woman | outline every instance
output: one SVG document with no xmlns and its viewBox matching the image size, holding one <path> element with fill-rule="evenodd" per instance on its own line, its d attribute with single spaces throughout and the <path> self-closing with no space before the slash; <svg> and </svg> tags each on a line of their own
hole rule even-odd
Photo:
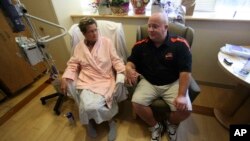
<svg viewBox="0 0 250 141">
<path fill-rule="evenodd" d="M 79 27 L 85 38 L 77 44 L 74 50 L 73 55 L 67 63 L 67 67 L 62 77 L 62 83 L 61 87 L 63 92 L 66 93 L 73 90 L 75 92 L 71 92 L 71 94 L 75 100 L 79 107 L 79 114 L 80 120 L 83 125 L 87 125 L 87 129 L 88 133 L 91 137 L 97 137 L 96 131 L 93 126 L 93 123 L 89 121 L 92 119 L 98 124 L 108 120 L 110 129 L 109 131 L 108 140 L 115 140 L 116 134 L 116 128 L 115 123 L 111 118 L 118 113 L 118 106 L 116 102 L 112 100 L 112 96 L 115 86 L 115 80 L 114 69 L 118 73 L 123 73 L 125 70 L 125 66 L 122 60 L 118 56 L 114 47 L 112 43 L 108 38 L 100 36 L 98 32 L 96 20 L 90 17 L 86 17 L 80 20 Z M 74 88 L 78 89 L 75 91 Z"/>
</svg>

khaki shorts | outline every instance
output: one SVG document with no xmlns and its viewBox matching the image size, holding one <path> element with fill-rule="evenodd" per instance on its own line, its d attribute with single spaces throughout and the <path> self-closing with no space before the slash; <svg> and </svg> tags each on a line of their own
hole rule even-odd
<svg viewBox="0 0 250 141">
<path fill-rule="evenodd" d="M 152 102 L 155 99 L 159 97 L 163 97 L 162 98 L 170 107 L 171 111 L 176 111 L 176 108 L 173 103 L 174 99 L 177 97 L 178 93 L 179 86 L 179 82 L 178 80 L 170 84 L 161 86 L 153 85 L 149 83 L 146 79 L 142 78 L 138 84 L 136 88 L 132 98 L 132 102 L 140 104 L 145 106 L 149 106 Z M 187 91 L 186 97 L 188 102 L 187 106 L 189 111 L 193 110 L 192 109 L 192 105 Z"/>
</svg>

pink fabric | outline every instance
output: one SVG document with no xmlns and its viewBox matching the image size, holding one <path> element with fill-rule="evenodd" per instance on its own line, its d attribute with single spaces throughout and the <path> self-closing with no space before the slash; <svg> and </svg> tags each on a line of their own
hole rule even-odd
<svg viewBox="0 0 250 141">
<path fill-rule="evenodd" d="M 100 36 L 98 40 L 94 46 L 91 53 L 85 44 L 83 40 L 79 42 L 74 51 L 73 55 L 67 63 L 67 67 L 62 77 L 71 79 L 76 81 L 76 89 L 88 89 L 96 93 L 104 96 L 109 107 L 111 106 L 112 99 L 112 95 L 115 87 L 115 76 L 113 71 L 113 67 L 117 73 L 124 72 L 125 70 L 125 66 L 121 58 L 119 58 L 113 45 L 109 39 L 105 37 Z"/>
</svg>

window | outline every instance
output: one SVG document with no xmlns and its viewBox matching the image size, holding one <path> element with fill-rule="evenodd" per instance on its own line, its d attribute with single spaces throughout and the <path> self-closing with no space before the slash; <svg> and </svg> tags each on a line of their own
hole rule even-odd
<svg viewBox="0 0 250 141">
<path fill-rule="evenodd" d="M 250 0 L 196 0 L 195 12 L 213 12 L 217 14 L 215 15 L 221 15 L 221 17 L 228 18 L 246 19 L 250 19 L 250 15 L 248 14 L 250 11 Z"/>
<path fill-rule="evenodd" d="M 194 11 L 193 18 L 209 18 L 228 19 L 239 19 L 250 20 L 250 0 L 196 0 L 196 3 Z M 94 0 L 83 0 L 85 1 L 81 1 L 82 11 L 83 9 L 84 13 L 95 14 L 97 10 L 91 3 Z M 152 1 L 154 0 L 150 0 L 150 1 L 146 7 L 146 14 L 144 15 L 148 16 L 151 15 L 151 11 Z M 180 4 L 182 0 L 161 0 L 161 2 L 166 3 L 167 1 L 171 1 L 175 3 L 175 5 L 179 5 Z M 129 8 L 130 10 L 129 15 L 134 15 L 133 13 L 133 9 L 131 3 L 130 4 Z"/>
<path fill-rule="evenodd" d="M 215 10 L 215 8 L 216 0 L 196 0 L 195 11 L 207 12 L 211 12 Z"/>
</svg>

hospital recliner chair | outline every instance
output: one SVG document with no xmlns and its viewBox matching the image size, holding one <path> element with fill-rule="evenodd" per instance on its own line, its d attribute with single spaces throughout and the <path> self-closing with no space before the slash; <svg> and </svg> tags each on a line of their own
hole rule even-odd
<svg viewBox="0 0 250 141">
<path fill-rule="evenodd" d="M 172 34 L 180 36 L 186 39 L 191 47 L 193 42 L 194 30 L 190 27 L 177 23 L 169 23 L 169 25 L 168 30 L 170 34 Z M 169 106 L 167 105 L 163 99 L 159 98 L 153 101 L 153 102 L 150 106 L 152 109 L 155 117 L 157 121 L 161 121 L 166 119 L 170 110 Z M 188 92 L 191 102 L 193 102 L 200 92 L 200 88 L 192 76 L 190 78 L 190 84 L 188 89 L 189 93 Z M 147 29 L 147 25 L 142 25 L 137 28 L 137 33 L 136 31 L 137 37 L 136 35 L 137 39 L 135 40 L 139 41 L 140 40 L 148 37 Z M 129 88 L 131 94 L 134 91 L 130 89 Z M 134 115 L 132 116 L 136 117 L 135 113 L 133 113 Z"/>
</svg>

